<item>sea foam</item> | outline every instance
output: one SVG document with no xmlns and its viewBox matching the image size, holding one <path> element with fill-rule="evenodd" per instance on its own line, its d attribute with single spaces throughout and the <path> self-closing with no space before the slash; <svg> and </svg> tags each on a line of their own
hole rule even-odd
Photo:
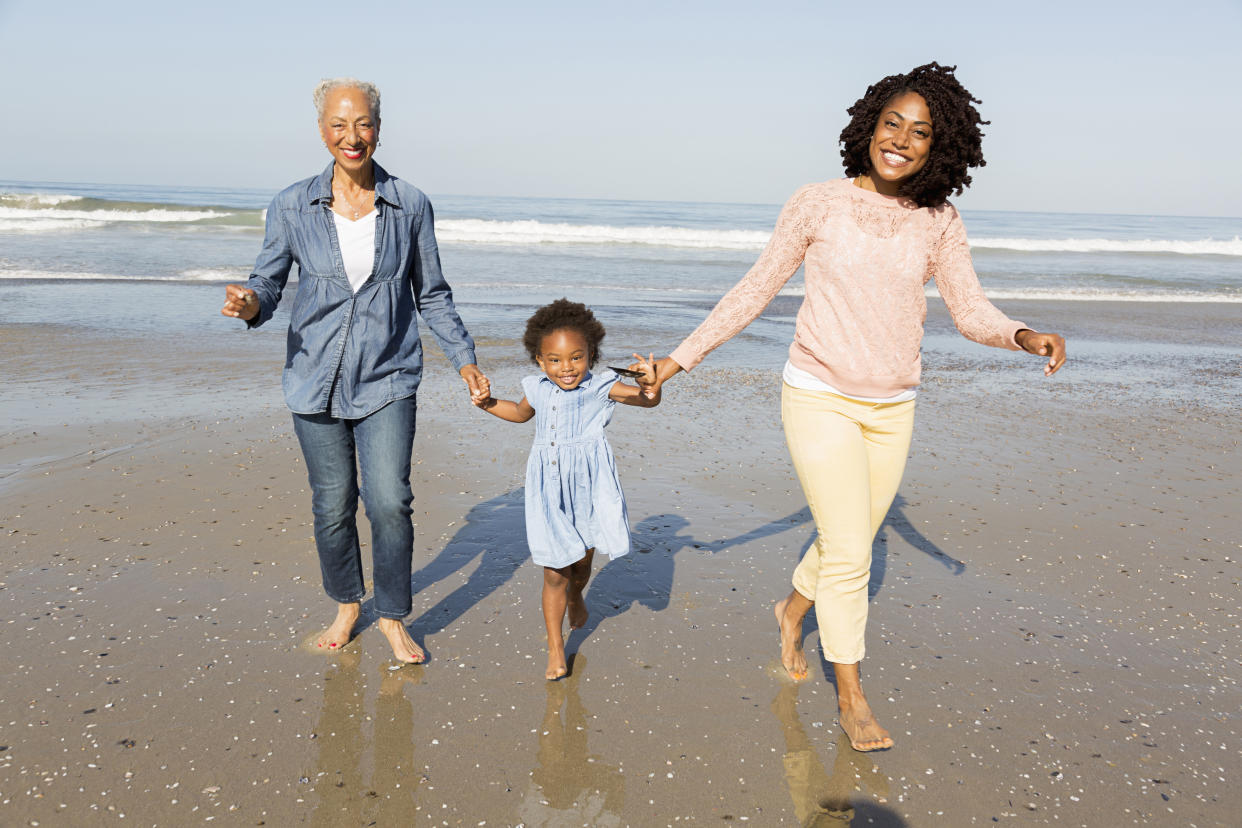
<svg viewBox="0 0 1242 828">
<path fill-rule="evenodd" d="M 22 208 L 38 208 L 53 207 L 63 204 L 82 200 L 82 196 L 71 194 L 30 193 L 0 193 L 0 206 Z"/>
<path fill-rule="evenodd" d="M 534 220 L 502 221 L 471 219 L 441 219 L 436 224 L 437 239 L 442 242 L 505 245 L 573 244 L 586 245 L 647 245 L 668 247 L 761 250 L 769 236 L 769 232 L 734 229 L 707 229 L 666 226 L 622 226 L 539 222 Z"/>
<path fill-rule="evenodd" d="M 1231 240 L 1202 239 L 1198 240 L 1170 240 L 1162 239 L 1118 240 L 1101 238 L 1079 239 L 1071 238 L 1051 239 L 1003 238 L 973 238 L 969 241 L 973 249 L 998 249 L 1028 252 L 1055 252 L 1146 254 L 1212 255 L 1227 256 L 1242 256 L 1242 238 L 1235 237 Z"/>
<path fill-rule="evenodd" d="M 443 219 L 437 222 L 437 237 L 441 242 L 492 245 L 539 245 L 562 244 L 591 245 L 641 245 L 665 247 L 751 251 L 761 251 L 771 235 L 767 231 L 678 227 L 674 226 L 620 226 L 593 224 L 549 223 L 532 220 L 504 221 L 473 219 Z M 1024 252 L 1049 252 L 1242 256 L 1242 238 L 1189 240 L 1157 239 L 1130 240 L 1099 238 L 1037 239 L 1033 238 L 981 237 L 970 240 L 972 248 L 983 250 L 1010 250 Z"/>
<path fill-rule="evenodd" d="M 233 213 L 208 210 L 169 210 L 165 209 L 131 210 L 104 209 L 100 210 L 76 210 L 49 208 L 37 209 L 6 207 L 0 206 L 0 222 L 12 220 L 38 221 L 47 220 L 66 220 L 89 221 L 101 224 L 117 222 L 190 222 L 231 216 Z"/>
</svg>

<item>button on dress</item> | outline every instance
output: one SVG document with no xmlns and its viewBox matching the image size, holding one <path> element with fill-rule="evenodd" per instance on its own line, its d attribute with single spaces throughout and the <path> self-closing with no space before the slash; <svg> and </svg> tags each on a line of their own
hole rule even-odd
<svg viewBox="0 0 1242 828">
<path fill-rule="evenodd" d="M 604 434 L 616 404 L 608 395 L 619 376 L 609 369 L 596 374 L 590 372 L 578 387 L 565 391 L 544 375 L 529 376 L 521 380 L 525 398 L 535 411 L 536 435 L 527 464 L 525 484 L 525 513 L 528 544 L 535 564 L 560 569 L 582 559 L 588 548 L 615 558 L 628 553 L 630 545 L 628 516 L 612 450 Z"/>
</svg>

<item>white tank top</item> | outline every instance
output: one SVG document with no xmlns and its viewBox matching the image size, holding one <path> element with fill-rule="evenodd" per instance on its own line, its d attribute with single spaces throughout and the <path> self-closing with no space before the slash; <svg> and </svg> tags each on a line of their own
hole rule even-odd
<svg viewBox="0 0 1242 828">
<path fill-rule="evenodd" d="M 866 397 L 844 393 L 806 371 L 799 368 L 787 361 L 783 371 L 783 380 L 786 384 L 799 389 L 825 392 L 857 401 L 869 403 L 891 403 L 902 402 L 915 399 L 916 395 L 916 388 L 907 389 L 893 396 L 884 398 Z"/>
<path fill-rule="evenodd" d="M 346 273 L 349 282 L 355 294 L 371 275 L 375 258 L 375 219 L 378 211 L 374 211 L 356 221 L 352 221 L 333 211 L 334 220 Z"/>
</svg>

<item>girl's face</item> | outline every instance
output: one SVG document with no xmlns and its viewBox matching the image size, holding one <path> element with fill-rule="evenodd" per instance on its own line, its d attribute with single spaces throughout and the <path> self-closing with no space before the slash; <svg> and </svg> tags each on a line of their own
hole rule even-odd
<svg viewBox="0 0 1242 828">
<path fill-rule="evenodd" d="M 588 343 L 580 332 L 570 329 L 558 329 L 548 334 L 542 339 L 536 361 L 547 377 L 563 390 L 570 390 L 577 387 L 588 373 L 591 355 Z"/>
<path fill-rule="evenodd" d="M 916 92 L 906 92 L 891 99 L 884 107 L 874 129 L 869 148 L 871 168 L 867 176 L 872 186 L 868 188 L 885 195 L 896 196 L 901 183 L 915 174 L 926 165 L 932 148 L 933 134 L 930 112 L 926 100 Z"/>
</svg>

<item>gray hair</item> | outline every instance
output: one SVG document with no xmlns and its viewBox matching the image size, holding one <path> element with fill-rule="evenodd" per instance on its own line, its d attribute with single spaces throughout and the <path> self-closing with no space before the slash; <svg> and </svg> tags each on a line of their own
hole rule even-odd
<svg viewBox="0 0 1242 828">
<path fill-rule="evenodd" d="M 379 90 L 374 84 L 349 77 L 342 77 L 330 79 L 323 79 L 315 88 L 313 92 L 313 99 L 318 117 L 322 119 L 328 93 L 337 88 L 354 88 L 359 90 L 367 96 L 371 114 L 378 121 L 380 117 L 380 105 L 381 99 Z"/>
</svg>

